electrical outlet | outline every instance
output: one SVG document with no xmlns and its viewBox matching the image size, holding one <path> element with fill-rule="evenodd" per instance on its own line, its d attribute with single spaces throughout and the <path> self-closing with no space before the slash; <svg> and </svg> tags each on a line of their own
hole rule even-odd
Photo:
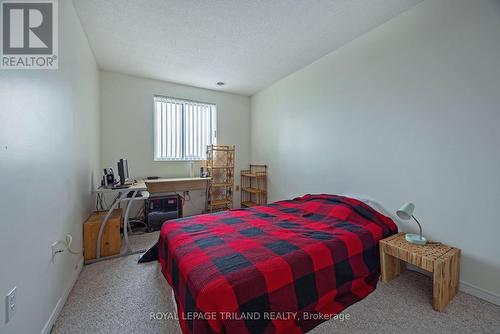
<svg viewBox="0 0 500 334">
<path fill-rule="evenodd" d="M 52 259 L 52 263 L 55 263 L 56 255 L 65 251 L 66 249 L 66 245 L 61 241 L 56 241 L 51 245 Z"/>
<path fill-rule="evenodd" d="M 8 323 L 13 317 L 17 310 L 17 287 L 14 287 L 6 296 L 6 323 Z"/>
</svg>

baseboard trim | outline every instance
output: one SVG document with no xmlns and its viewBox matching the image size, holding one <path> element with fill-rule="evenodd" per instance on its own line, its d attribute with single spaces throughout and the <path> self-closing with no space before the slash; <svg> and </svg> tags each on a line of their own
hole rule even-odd
<svg viewBox="0 0 500 334">
<path fill-rule="evenodd" d="M 481 288 L 466 282 L 462 281 L 460 281 L 459 288 L 459 290 L 463 292 L 474 296 L 489 302 L 496 305 L 500 306 L 500 295 L 494 293 Z"/>
<path fill-rule="evenodd" d="M 460 279 L 459 286 L 459 291 L 466 293 L 486 301 L 496 305 L 500 306 L 500 295 L 494 293 L 466 282 Z M 431 273 L 409 264 L 407 264 L 407 269 L 418 272 L 427 276 L 432 276 Z"/>
<path fill-rule="evenodd" d="M 51 330 L 61 311 L 69 295 L 79 276 L 84 264 L 83 255 L 77 265 L 77 269 L 73 271 L 72 276 L 68 285 L 67 285 L 50 316 L 41 333 L 42 334 L 50 334 Z"/>
</svg>

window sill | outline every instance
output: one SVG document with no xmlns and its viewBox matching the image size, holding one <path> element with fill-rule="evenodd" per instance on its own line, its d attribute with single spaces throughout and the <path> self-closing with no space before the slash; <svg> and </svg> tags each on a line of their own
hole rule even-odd
<svg viewBox="0 0 500 334">
<path fill-rule="evenodd" d="M 155 159 L 152 161 L 157 162 L 193 162 L 203 162 L 207 160 L 205 159 Z"/>
</svg>

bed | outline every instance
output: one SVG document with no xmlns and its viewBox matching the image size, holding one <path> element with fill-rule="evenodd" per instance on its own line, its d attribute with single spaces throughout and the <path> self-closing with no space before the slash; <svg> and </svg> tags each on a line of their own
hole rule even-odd
<svg viewBox="0 0 500 334">
<path fill-rule="evenodd" d="M 363 299 L 375 289 L 380 274 L 378 241 L 397 232 L 397 227 L 391 219 L 357 199 L 341 196 L 321 194 L 305 196 L 247 209 L 240 209 L 173 220 L 163 224 L 156 250 L 163 274 L 173 289 L 178 311 L 178 317 L 183 333 L 205 334 L 212 333 L 303 333 L 338 314 L 350 305 Z"/>
</svg>

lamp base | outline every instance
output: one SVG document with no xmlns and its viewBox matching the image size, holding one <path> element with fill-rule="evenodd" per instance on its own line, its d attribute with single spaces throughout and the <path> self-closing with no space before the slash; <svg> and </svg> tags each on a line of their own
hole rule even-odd
<svg viewBox="0 0 500 334">
<path fill-rule="evenodd" d="M 426 238 L 422 236 L 422 238 L 417 234 L 406 234 L 405 237 L 406 240 L 411 243 L 419 245 L 424 245 L 427 243 L 427 239 Z"/>
</svg>

